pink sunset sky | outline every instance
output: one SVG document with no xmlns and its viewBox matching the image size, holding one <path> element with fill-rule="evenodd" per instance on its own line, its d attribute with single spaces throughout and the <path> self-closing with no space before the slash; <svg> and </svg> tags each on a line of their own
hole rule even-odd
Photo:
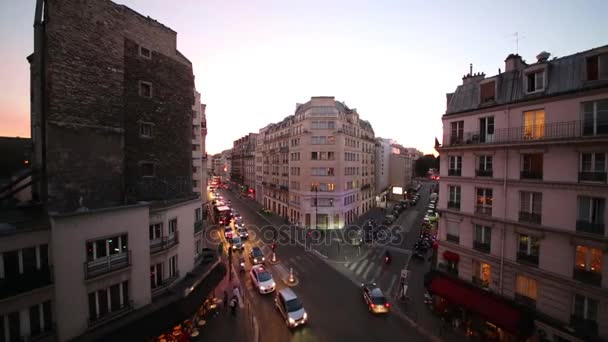
<svg viewBox="0 0 608 342">
<path fill-rule="evenodd" d="M 605 16 L 608 11 L 608 1 L 594 0 L 581 2 L 556 0 L 495 2 L 491 1 L 369 1 L 349 0 L 269 1 L 193 0 L 168 1 L 160 0 L 124 0 L 119 2 L 178 31 L 178 49 L 193 62 L 196 84 L 207 106 L 208 133 L 207 152 L 211 154 L 231 147 L 233 140 L 293 113 L 296 104 L 308 101 L 311 96 L 333 96 L 358 110 L 362 118 L 370 121 L 377 136 L 394 139 L 406 146 L 415 147 L 426 153 L 432 153 L 435 136 L 441 141 L 442 132 L 441 117 L 445 110 L 445 93 L 454 91 L 472 62 L 475 71 L 493 75 L 504 66 L 505 57 L 516 50 L 513 32 L 520 31 L 519 53 L 530 62 L 542 50 L 561 56 L 607 44 L 608 26 Z M 33 34 L 34 0 L 7 0 L 0 5 L 0 32 L 3 61 L 0 66 L 0 135 L 29 137 L 29 68 L 26 58 L 33 50 Z"/>
</svg>

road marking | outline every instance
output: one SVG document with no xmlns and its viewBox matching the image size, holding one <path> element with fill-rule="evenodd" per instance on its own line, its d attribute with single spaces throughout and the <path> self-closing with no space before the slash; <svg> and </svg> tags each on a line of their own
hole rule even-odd
<svg viewBox="0 0 608 342">
<path fill-rule="evenodd" d="M 350 266 L 351 262 L 346 262 L 344 265 L 345 268 L 348 268 Z"/>
<path fill-rule="evenodd" d="M 355 267 L 357 267 L 358 264 L 360 260 L 355 262 L 354 262 L 347 268 L 351 271 L 354 271 Z"/>
<path fill-rule="evenodd" d="M 386 293 L 389 295 L 393 294 L 392 293 L 392 289 L 394 285 L 397 278 L 397 275 L 394 274 L 392 277 L 391 281 Z"/>
<path fill-rule="evenodd" d="M 364 279 L 368 279 L 368 276 L 371 270 L 374 268 L 375 264 L 371 263 L 370 262 L 365 272 L 364 273 L 363 277 Z"/>
<path fill-rule="evenodd" d="M 382 270 L 382 268 L 380 267 L 378 267 L 374 275 L 373 276 L 372 280 L 373 280 L 377 279 L 380 274 Z"/>
<path fill-rule="evenodd" d="M 368 260 L 366 260 L 368 259 L 364 260 L 362 264 L 360 264 L 355 273 L 358 275 L 359 275 L 359 274 L 366 265 L 368 264 Z"/>
</svg>

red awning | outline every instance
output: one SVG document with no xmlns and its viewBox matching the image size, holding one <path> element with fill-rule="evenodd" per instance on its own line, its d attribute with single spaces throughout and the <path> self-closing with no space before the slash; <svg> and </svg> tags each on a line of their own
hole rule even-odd
<svg viewBox="0 0 608 342">
<path fill-rule="evenodd" d="M 456 262 L 460 261 L 459 260 L 459 255 L 456 253 L 446 250 L 445 252 L 444 250 L 443 256 L 446 260 Z"/>
<path fill-rule="evenodd" d="M 509 305 L 490 293 L 486 293 L 482 290 L 469 287 L 459 281 L 450 279 L 443 276 L 438 276 L 433 278 L 428 288 L 431 293 L 441 296 L 451 303 L 461 306 L 475 313 L 484 319 L 496 325 L 510 333 L 517 336 L 521 334 L 520 325 L 521 314 L 518 309 Z"/>
</svg>

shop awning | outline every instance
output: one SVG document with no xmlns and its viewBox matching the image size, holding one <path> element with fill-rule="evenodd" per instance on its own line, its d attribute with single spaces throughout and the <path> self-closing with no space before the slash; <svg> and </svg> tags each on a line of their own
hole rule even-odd
<svg viewBox="0 0 608 342">
<path fill-rule="evenodd" d="M 446 260 L 454 262 L 458 262 L 459 260 L 459 254 L 446 250 L 443 254 L 443 256 Z"/>
<path fill-rule="evenodd" d="M 444 298 L 449 302 L 460 306 L 474 313 L 489 322 L 516 336 L 526 337 L 532 334 L 534 327 L 533 320 L 520 308 L 510 303 L 505 299 L 493 294 L 467 284 L 462 281 L 440 273 L 436 273 L 427 280 L 426 285 L 429 292 Z"/>
</svg>

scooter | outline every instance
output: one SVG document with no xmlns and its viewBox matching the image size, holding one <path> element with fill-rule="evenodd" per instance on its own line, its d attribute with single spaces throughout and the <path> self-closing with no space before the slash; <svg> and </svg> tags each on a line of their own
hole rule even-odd
<svg viewBox="0 0 608 342">
<path fill-rule="evenodd" d="M 245 272 L 245 261 L 243 257 L 240 257 L 239 260 L 239 269 L 241 273 L 244 272 Z"/>
</svg>

